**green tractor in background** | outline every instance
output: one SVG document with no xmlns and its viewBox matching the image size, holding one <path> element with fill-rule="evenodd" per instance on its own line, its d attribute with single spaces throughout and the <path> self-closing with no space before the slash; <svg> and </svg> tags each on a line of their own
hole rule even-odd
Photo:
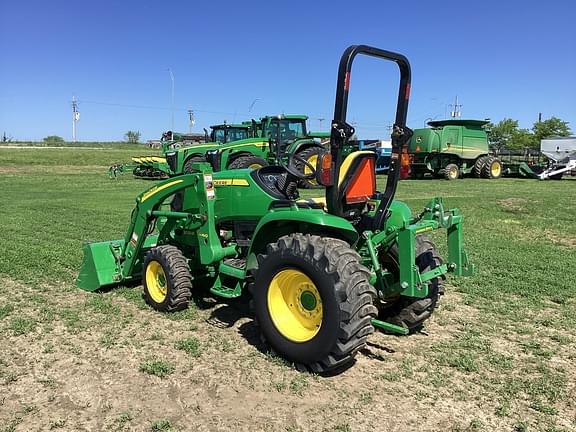
<svg viewBox="0 0 576 432">
<path fill-rule="evenodd" d="M 225 122 L 222 124 L 210 126 L 211 130 L 210 135 L 205 129 L 205 143 L 215 143 L 226 144 L 232 142 L 243 140 L 256 136 L 257 132 L 257 125 L 250 122 L 243 122 L 240 124 L 229 124 Z"/>
<path fill-rule="evenodd" d="M 180 149 L 166 154 L 166 159 L 172 175 L 192 172 L 194 163 L 208 160 L 215 171 L 230 169 L 242 169 L 246 168 L 255 169 L 277 163 L 280 158 L 286 160 L 292 154 L 298 155 L 297 167 L 308 175 L 309 170 L 303 160 L 314 166 L 319 155 L 327 151 L 319 139 L 327 138 L 330 134 L 308 132 L 306 124 L 308 117 L 304 115 L 263 116 L 258 122 L 252 121 L 252 129 L 259 132 L 254 137 L 215 147 L 198 146 Z M 300 186 L 307 188 L 318 187 L 314 178 L 301 180 Z"/>
<path fill-rule="evenodd" d="M 503 174 L 503 164 L 497 157 L 490 155 L 487 134 L 484 128 L 489 122 L 482 120 L 469 120 L 451 119 L 427 122 L 430 128 L 415 129 L 408 146 L 411 176 L 415 178 L 422 178 L 427 174 L 452 180 L 457 179 L 464 175 L 471 174 L 478 178 L 497 179 Z"/>
<path fill-rule="evenodd" d="M 437 306 L 446 274 L 471 275 L 474 269 L 463 247 L 462 216 L 458 210 L 445 208 L 441 198 L 433 198 L 420 213 L 413 214 L 405 203 L 394 199 L 399 178 L 401 153 L 405 150 L 412 132 L 406 126 L 411 71 L 408 60 L 399 54 L 362 45 L 347 48 L 340 61 L 334 116 L 331 126 L 330 152 L 318 153 L 315 166 L 295 152 L 277 160 L 277 164 L 260 168 L 213 171 L 210 163 L 196 162 L 191 173 L 162 181 L 138 196 L 124 239 L 84 244 L 85 258 L 77 280 L 79 288 L 90 291 L 116 285 L 142 282 L 146 302 L 157 311 L 170 312 L 186 308 L 194 291 L 205 289 L 224 299 L 251 296 L 254 313 L 264 339 L 274 351 L 288 360 L 317 373 L 333 372 L 349 366 L 376 327 L 397 334 L 408 334 L 421 328 Z M 344 156 L 343 151 L 355 131 L 346 121 L 350 76 L 353 60 L 359 54 L 390 60 L 399 66 L 400 78 L 396 116 L 391 138 L 393 151 L 385 191 L 376 191 L 375 152 L 356 151 Z M 326 188 L 324 196 L 305 200 L 299 197 L 297 186 L 300 181 L 313 179 Z M 440 228 L 447 229 L 447 261 L 441 259 L 434 245 L 424 234 Z M 169 206 L 170 197 L 180 193 L 182 197 L 176 205 Z"/>
<path fill-rule="evenodd" d="M 163 157 L 155 156 L 148 156 L 132 157 L 132 164 L 113 164 L 109 169 L 109 178 L 115 178 L 120 174 L 131 171 L 135 177 L 155 180 L 168 178 L 170 175 L 170 170 L 168 165 L 164 156 L 180 148 L 186 148 L 191 147 L 205 149 L 200 151 L 205 151 L 224 143 L 245 139 L 253 135 L 253 126 L 251 123 L 231 124 L 226 123 L 210 126 L 211 130 L 210 134 L 205 130 L 204 136 L 195 134 L 183 134 L 170 131 L 163 133 L 160 143 L 162 148 Z"/>
</svg>

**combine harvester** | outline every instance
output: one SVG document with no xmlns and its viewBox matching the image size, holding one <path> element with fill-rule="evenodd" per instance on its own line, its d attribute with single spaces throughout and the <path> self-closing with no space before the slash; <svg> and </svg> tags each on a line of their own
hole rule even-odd
<svg viewBox="0 0 576 432">
<path fill-rule="evenodd" d="M 430 127 L 416 129 L 409 143 L 407 155 L 411 176 L 418 179 L 424 178 L 427 173 L 438 178 L 443 177 L 448 180 L 455 180 L 466 175 L 472 175 L 478 178 L 495 179 L 500 178 L 504 170 L 502 162 L 496 157 L 490 153 L 485 127 L 489 121 L 481 120 L 448 119 L 427 122 Z"/>
<path fill-rule="evenodd" d="M 405 335 L 419 330 L 437 307 L 447 273 L 466 277 L 474 272 L 463 246 L 463 217 L 458 210 L 445 208 L 442 198 L 433 198 L 422 211 L 413 214 L 406 203 L 394 199 L 400 174 L 400 156 L 413 132 L 406 125 L 411 76 L 409 60 L 399 54 L 362 45 L 348 47 L 340 60 L 333 120 L 331 124 L 330 152 L 318 153 L 315 166 L 294 152 L 276 160 L 278 164 L 255 169 L 238 169 L 215 172 L 207 162 L 195 163 L 193 172 L 160 182 L 137 197 L 130 223 L 123 239 L 84 244 L 84 261 L 77 280 L 78 287 L 88 291 L 142 281 L 145 301 L 157 311 L 170 312 L 187 308 L 194 291 L 205 289 L 224 300 L 251 295 L 253 308 L 263 338 L 275 352 L 302 368 L 318 373 L 339 371 L 353 363 L 355 355 L 365 347 L 368 337 L 377 328 L 392 333 Z M 355 130 L 346 122 L 350 75 L 354 58 L 360 54 L 388 60 L 398 65 L 400 75 L 395 120 L 392 131 L 392 157 L 384 191 L 376 191 L 375 152 L 357 151 L 344 156 L 343 152 Z M 304 200 L 299 197 L 297 183 L 313 178 L 324 187 L 322 197 Z M 447 259 L 441 259 L 435 246 L 425 233 L 445 229 L 447 244 Z M 178 203 L 166 209 L 169 198 L 179 193 L 183 195 Z M 298 169 L 303 162 L 310 173 Z"/>
</svg>

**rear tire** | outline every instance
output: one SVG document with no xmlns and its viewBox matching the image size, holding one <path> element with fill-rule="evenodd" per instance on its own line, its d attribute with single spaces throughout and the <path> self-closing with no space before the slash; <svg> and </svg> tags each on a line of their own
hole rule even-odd
<svg viewBox="0 0 576 432">
<path fill-rule="evenodd" d="M 253 303 L 256 317 L 264 339 L 274 351 L 301 367 L 320 374 L 345 367 L 351 364 L 357 352 L 365 345 L 367 338 L 374 330 L 371 321 L 377 314 L 377 309 L 372 305 L 377 292 L 368 282 L 370 275 L 368 270 L 360 264 L 360 257 L 346 242 L 336 239 L 296 233 L 281 237 L 277 242 L 268 244 L 265 255 L 258 255 L 258 269 L 254 272 Z"/>
<path fill-rule="evenodd" d="M 437 277 L 428 281 L 428 295 L 424 298 L 417 298 L 401 296 L 396 299 L 391 299 L 386 303 L 380 305 L 379 312 L 379 318 L 384 321 L 400 326 L 409 330 L 410 333 L 416 332 L 422 328 L 423 324 L 431 315 L 437 306 L 440 295 L 444 293 L 442 284 L 445 277 Z M 433 269 L 441 265 L 442 261 L 433 242 L 423 235 L 416 236 L 416 264 L 421 272 L 425 272 Z M 395 244 L 387 253 L 381 254 L 380 259 L 382 264 L 386 269 L 399 277 L 398 257 L 399 253 L 398 248 Z"/>
<path fill-rule="evenodd" d="M 153 309 L 163 312 L 171 312 L 181 310 L 187 308 L 191 297 L 192 283 L 192 279 L 186 259 L 182 253 L 177 247 L 169 245 L 153 247 L 146 256 L 143 264 L 142 279 L 144 290 L 144 296 L 145 300 Z"/>
<path fill-rule="evenodd" d="M 245 169 L 247 168 L 256 169 L 268 166 L 268 162 L 262 158 L 252 155 L 245 156 L 241 156 L 234 160 L 228 165 L 228 169 Z"/>
<path fill-rule="evenodd" d="M 483 167 L 482 172 L 482 177 L 488 179 L 497 179 L 501 177 L 503 170 L 502 164 L 500 160 L 490 155 L 487 159 Z"/>
<path fill-rule="evenodd" d="M 304 150 L 296 154 L 308 162 L 313 166 L 316 167 L 317 159 L 319 155 L 324 153 L 326 151 L 322 148 L 318 147 L 312 147 Z M 300 186 L 305 189 L 318 189 L 323 187 L 314 179 L 308 180 L 303 178 L 300 182 Z M 309 174 L 311 170 L 307 166 L 301 163 L 297 163 L 297 167 L 299 171 L 305 174 Z"/>
<path fill-rule="evenodd" d="M 460 176 L 460 168 L 455 164 L 448 164 L 444 169 L 444 178 L 447 180 L 455 180 L 459 178 Z"/>
</svg>

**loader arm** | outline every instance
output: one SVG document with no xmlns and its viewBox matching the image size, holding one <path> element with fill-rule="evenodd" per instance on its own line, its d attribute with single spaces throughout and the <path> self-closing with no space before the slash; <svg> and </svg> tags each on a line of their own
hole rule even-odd
<svg viewBox="0 0 576 432">
<path fill-rule="evenodd" d="M 189 214 L 180 212 L 160 211 L 160 207 L 165 200 L 175 193 L 195 185 L 198 181 L 198 175 L 186 175 L 173 179 L 169 179 L 146 191 L 139 195 L 136 199 L 136 205 L 132 213 L 131 218 L 118 259 L 122 266 L 121 274 L 123 279 L 128 277 L 133 274 L 135 262 L 141 254 L 142 247 L 147 236 L 151 225 L 156 218 L 161 216 L 170 219 L 188 218 Z"/>
<path fill-rule="evenodd" d="M 185 222 L 189 228 L 206 224 L 206 215 L 161 210 L 162 203 L 170 196 L 185 189 L 194 187 L 200 182 L 205 182 L 199 189 L 203 192 L 212 190 L 212 172 L 208 172 L 184 175 L 174 179 L 169 179 L 162 182 L 142 193 L 136 199 L 136 205 L 131 216 L 131 220 L 123 240 L 87 243 L 84 246 L 84 260 L 76 283 L 81 288 L 88 291 L 94 291 L 101 288 L 127 281 L 135 277 L 145 248 L 155 246 L 158 236 L 151 235 L 156 219 L 161 217 L 167 220 L 161 231 L 161 235 L 180 222 Z M 207 164 L 199 164 L 207 167 Z"/>
</svg>

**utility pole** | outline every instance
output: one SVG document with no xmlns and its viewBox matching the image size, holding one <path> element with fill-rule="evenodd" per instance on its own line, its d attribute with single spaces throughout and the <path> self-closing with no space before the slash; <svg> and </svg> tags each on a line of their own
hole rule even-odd
<svg viewBox="0 0 576 432">
<path fill-rule="evenodd" d="M 455 99 L 455 103 L 449 105 L 454 108 L 453 109 L 451 112 L 451 117 L 454 118 L 460 118 L 461 116 L 460 108 L 464 105 L 460 104 L 458 104 L 458 96 L 456 95 Z"/>
<path fill-rule="evenodd" d="M 172 71 L 171 68 L 167 68 L 170 75 L 171 81 L 171 131 L 174 132 L 174 76 Z"/>
<path fill-rule="evenodd" d="M 539 123 L 542 122 L 542 113 L 540 112 L 538 116 L 538 121 Z"/>
<path fill-rule="evenodd" d="M 76 100 L 75 96 L 73 96 L 72 101 L 72 122 L 73 120 L 72 127 L 72 138 L 73 142 L 76 142 L 77 138 L 76 137 L 76 123 L 78 122 L 80 114 L 77 109 L 78 108 L 78 104 Z"/>
<path fill-rule="evenodd" d="M 190 109 L 188 110 L 189 120 L 189 132 L 192 133 L 192 129 L 195 123 L 194 115 L 194 111 Z"/>
<path fill-rule="evenodd" d="M 317 119 L 319 122 L 320 131 L 324 130 L 322 128 L 322 124 L 325 119 L 326 118 L 317 118 Z"/>
</svg>

